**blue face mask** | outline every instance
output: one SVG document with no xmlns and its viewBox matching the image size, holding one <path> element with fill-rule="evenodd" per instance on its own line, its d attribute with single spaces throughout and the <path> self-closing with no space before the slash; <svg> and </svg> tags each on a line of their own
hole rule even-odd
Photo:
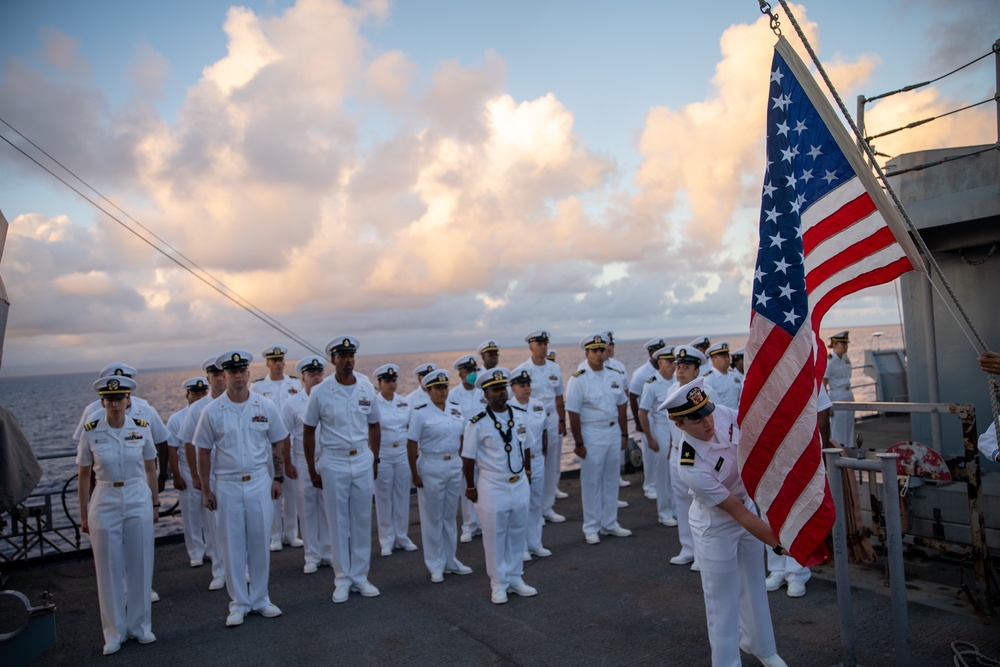
<svg viewBox="0 0 1000 667">
<path fill-rule="evenodd" d="M 465 380 L 469 385 L 473 385 L 474 387 L 477 378 L 477 374 L 476 372 L 472 372 L 467 375 L 467 376 Z"/>
</svg>

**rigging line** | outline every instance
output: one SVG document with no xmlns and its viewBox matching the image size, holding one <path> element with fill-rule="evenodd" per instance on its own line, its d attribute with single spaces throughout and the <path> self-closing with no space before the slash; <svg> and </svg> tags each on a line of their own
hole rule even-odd
<svg viewBox="0 0 1000 667">
<path fill-rule="evenodd" d="M 983 104 L 996 101 L 995 98 L 991 97 L 979 102 L 938 115 L 921 120 L 915 121 L 905 126 L 899 127 L 895 129 L 866 137 L 866 141 L 870 141 L 879 138 L 907 129 L 912 129 L 924 124 L 959 112 L 970 109 Z"/>
<path fill-rule="evenodd" d="M 1 139 L 37 165 L 125 229 L 155 250 L 205 284 L 270 327 L 291 338 L 311 351 L 317 354 L 323 354 L 307 342 L 298 338 L 294 333 L 284 329 L 281 325 L 269 322 L 261 315 L 241 304 L 219 287 L 214 285 L 203 277 L 194 272 L 180 261 L 163 250 L 131 228 L 116 216 L 61 177 L 29 155 L 21 148 L 13 143 L 6 136 L 0 135 Z"/>
<path fill-rule="evenodd" d="M 944 273 L 932 255 L 926 243 L 910 218 L 876 159 L 870 146 L 864 141 L 861 133 L 811 45 L 791 11 L 786 0 L 779 0 L 800 40 L 805 47 L 828 89 L 836 101 L 843 116 L 848 123 L 855 137 L 882 183 L 883 187 L 892 200 L 898 212 L 906 224 L 912 240 L 919 248 L 927 265 L 935 271 L 947 290 L 954 304 L 962 315 L 966 324 L 974 335 L 980 346 L 980 352 L 989 349 L 980 335 Z M 930 272 L 927 272 L 927 279 L 930 280 Z"/>
<path fill-rule="evenodd" d="M 67 167 L 0 116 L 0 121 L 32 146 L 58 165 L 66 172 L 124 215 L 137 225 L 195 268 L 259 314 L 277 328 L 283 328 L 289 333 L 281 332 L 287 335 L 291 333 L 294 340 L 302 344 L 304 340 L 240 294 L 226 285 L 212 274 L 140 222 Z M 306 348 L 312 349 L 307 343 Z"/>
<path fill-rule="evenodd" d="M 914 171 L 918 171 L 940 165 L 949 162 L 979 155 L 988 152 L 1000 149 L 1000 145 L 992 145 L 980 150 L 959 155 L 948 156 L 942 159 L 891 172 L 887 172 L 885 175 L 886 178 L 892 177 Z"/>
<path fill-rule="evenodd" d="M 909 85 L 897 90 L 888 92 L 869 98 L 865 98 L 863 102 L 867 103 L 900 93 L 914 90 L 929 85 L 949 76 L 993 54 L 992 50 L 979 57 L 945 74 L 933 79 L 923 82 Z"/>
</svg>

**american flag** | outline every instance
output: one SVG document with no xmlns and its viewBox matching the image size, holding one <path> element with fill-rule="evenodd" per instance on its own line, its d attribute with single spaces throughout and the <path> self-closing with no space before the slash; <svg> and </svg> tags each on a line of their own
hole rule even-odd
<svg viewBox="0 0 1000 667">
<path fill-rule="evenodd" d="M 750 334 L 746 347 L 747 372 L 739 410 L 740 427 L 739 462 L 745 485 L 783 545 L 803 566 L 823 562 L 828 556 L 823 542 L 833 526 L 834 509 L 827 482 L 816 418 L 817 393 L 825 368 L 827 355 L 818 331 L 824 314 L 842 297 L 871 285 L 883 284 L 920 265 L 916 248 L 835 113 L 805 67 L 786 40 L 779 38 L 770 72 L 766 146 L 767 158 L 760 217 L 760 237 L 753 289 Z"/>
</svg>

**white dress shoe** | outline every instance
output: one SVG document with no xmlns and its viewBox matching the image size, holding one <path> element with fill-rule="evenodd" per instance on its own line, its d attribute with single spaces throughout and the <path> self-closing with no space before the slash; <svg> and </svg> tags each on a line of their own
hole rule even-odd
<svg viewBox="0 0 1000 667">
<path fill-rule="evenodd" d="M 466 531 L 462 531 L 460 538 L 460 542 L 465 543 L 470 543 L 473 538 L 472 532 Z"/>
<path fill-rule="evenodd" d="M 585 535 L 585 539 L 588 544 L 595 545 L 600 543 L 600 537 L 595 533 L 589 533 Z"/>
<path fill-rule="evenodd" d="M 379 589 L 366 580 L 361 580 L 353 583 L 350 588 L 350 591 L 359 593 L 364 597 L 376 597 L 380 595 Z"/>
<path fill-rule="evenodd" d="M 111 655 L 118 652 L 121 648 L 121 644 L 117 642 L 110 642 L 103 645 L 103 655 Z"/>
<path fill-rule="evenodd" d="M 522 597 L 529 597 L 536 596 L 538 593 L 537 589 L 527 584 L 522 580 L 513 580 L 508 588 L 508 591 L 516 594 Z"/>
<path fill-rule="evenodd" d="M 257 613 L 266 618 L 273 618 L 281 615 L 282 613 L 281 609 L 272 603 L 270 603 L 260 609 L 252 610 Z"/>
<path fill-rule="evenodd" d="M 665 518 L 660 518 L 659 521 L 662 525 L 669 527 L 676 527 L 678 524 L 678 520 L 672 515 Z"/>
<path fill-rule="evenodd" d="M 349 595 L 350 589 L 346 586 L 336 586 L 332 596 L 332 601 L 335 603 L 341 603 L 345 602 L 349 599 Z"/>
<path fill-rule="evenodd" d="M 617 500 L 617 505 L 619 509 L 627 508 L 629 505 L 628 501 L 622 500 Z"/>
<path fill-rule="evenodd" d="M 149 632 L 144 635 L 135 637 L 139 644 L 148 644 L 156 642 L 157 638 L 153 632 Z"/>
<path fill-rule="evenodd" d="M 699 563 L 695 561 L 691 564 L 690 570 L 694 572 L 700 572 L 701 568 Z"/>
<path fill-rule="evenodd" d="M 318 568 L 317 564 L 313 562 L 306 562 L 303 568 L 303 574 L 311 574 L 316 572 Z"/>
<path fill-rule="evenodd" d="M 418 549 L 417 545 L 407 538 L 397 541 L 396 546 L 408 552 L 416 551 Z"/>
<path fill-rule="evenodd" d="M 673 565 L 686 565 L 693 562 L 694 560 L 693 556 L 687 555 L 682 552 L 682 553 L 669 559 L 669 563 Z"/>
<path fill-rule="evenodd" d="M 469 567 L 456 560 L 450 565 L 445 568 L 444 573 L 448 574 L 465 575 L 471 574 L 474 571 Z"/>
<path fill-rule="evenodd" d="M 653 500 L 656 500 L 658 496 L 657 497 L 657 492 L 654 490 L 651 489 L 646 491 L 645 492 L 644 494 L 647 499 Z"/>
<path fill-rule="evenodd" d="M 555 498 L 558 499 L 567 499 L 570 495 L 566 493 L 558 489 L 557 489 L 555 493 Z"/>
<path fill-rule="evenodd" d="M 193 568 L 201 567 L 204 563 L 204 559 L 191 559 L 190 562 L 190 566 Z"/>
<path fill-rule="evenodd" d="M 380 553 L 382 557 L 387 557 L 392 555 L 392 549 L 390 548 L 382 548 Z"/>
<path fill-rule="evenodd" d="M 431 574 L 431 583 L 439 583 L 443 582 L 444 578 L 442 573 L 435 572 Z"/>
<path fill-rule="evenodd" d="M 522 561 L 524 562 L 528 562 L 532 560 L 532 556 L 530 552 L 528 551 L 524 551 L 522 555 Z"/>
<path fill-rule="evenodd" d="M 228 615 L 225 623 L 227 627 L 234 627 L 240 625 L 244 622 L 244 616 L 243 612 L 239 611 L 233 611 Z"/>
<path fill-rule="evenodd" d="M 225 588 L 225 579 L 222 577 L 214 577 L 211 581 L 208 587 L 210 591 L 219 590 Z"/>
<path fill-rule="evenodd" d="M 507 603 L 508 599 L 507 594 L 505 590 L 501 588 L 498 588 L 492 591 L 491 598 L 492 603 L 498 605 Z"/>
<path fill-rule="evenodd" d="M 530 549 L 529 552 L 530 554 L 541 557 L 548 557 L 552 555 L 552 551 L 543 546 L 537 549 Z"/>
<path fill-rule="evenodd" d="M 620 477 L 619 480 L 619 487 L 622 488 L 627 487 L 631 485 L 631 482 L 628 480 L 623 479 L 625 478 Z"/>
<path fill-rule="evenodd" d="M 772 573 L 766 578 L 765 583 L 766 590 L 770 593 L 779 589 L 786 583 L 785 576 L 783 573 Z"/>
<path fill-rule="evenodd" d="M 796 580 L 790 580 L 787 585 L 787 596 L 793 598 L 803 597 L 806 593 L 806 587 L 804 583 Z"/>
<path fill-rule="evenodd" d="M 600 530 L 600 535 L 610 535 L 618 537 L 627 537 L 632 535 L 632 531 L 619 526 L 611 529 Z"/>
<path fill-rule="evenodd" d="M 160 600 L 160 596 L 158 594 L 155 590 L 151 590 L 150 597 L 151 604 L 159 601 Z"/>
<path fill-rule="evenodd" d="M 273 552 L 282 551 L 283 547 L 281 540 L 271 540 L 269 548 Z"/>
<path fill-rule="evenodd" d="M 776 653 L 769 657 L 765 658 L 755 654 L 741 644 L 740 648 L 746 652 L 754 656 L 761 662 L 764 667 L 788 667 L 784 660 Z"/>
<path fill-rule="evenodd" d="M 294 538 L 284 540 L 284 543 L 293 548 L 299 548 L 303 547 L 304 543 L 302 539 L 298 537 L 292 537 Z"/>
<path fill-rule="evenodd" d="M 552 523 L 561 523 L 566 521 L 565 517 L 555 512 L 554 510 L 550 509 L 543 515 L 546 520 Z"/>
</svg>

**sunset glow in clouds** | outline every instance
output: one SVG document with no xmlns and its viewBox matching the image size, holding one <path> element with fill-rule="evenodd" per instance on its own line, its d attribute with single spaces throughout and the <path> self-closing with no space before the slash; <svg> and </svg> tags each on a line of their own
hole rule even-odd
<svg viewBox="0 0 1000 667">
<path fill-rule="evenodd" d="M 1 54 L 0 115 L 187 256 L 318 347 L 337 332 L 349 331 L 362 341 L 362 353 L 470 348 L 488 336 L 516 345 L 530 328 L 549 326 L 559 341 L 572 341 L 593 328 L 615 328 L 621 338 L 744 331 L 747 327 L 761 183 L 767 72 L 775 39 L 752 2 L 720 2 L 721 23 L 710 43 L 684 44 L 686 26 L 663 24 L 663 42 L 671 44 L 656 82 L 645 76 L 650 63 L 627 67 L 629 39 L 592 47 L 626 59 L 619 77 L 651 101 L 628 111 L 639 123 L 628 127 L 619 117 L 594 118 L 559 77 L 530 98 L 514 92 L 527 86 L 518 55 L 501 47 L 511 36 L 484 41 L 473 57 L 429 57 L 421 50 L 383 44 L 406 33 L 409 14 L 391 3 L 303 0 L 287 7 L 230 7 L 217 27 L 220 54 L 179 87 L 175 68 L 184 54 L 156 51 L 155 22 L 121 40 L 115 86 L 87 58 L 87 32 L 53 28 L 44 18 L 7 6 L 0 10 L 4 34 L 17 26 L 29 46 Z M 3 373 L 88 369 L 120 357 L 140 366 L 195 363 L 226 345 L 260 346 L 286 341 L 75 197 L 9 146 L 0 143 L 0 206 L 11 225 L 0 271 L 12 300 Z M 828 41 L 818 9 L 794 8 L 846 101 L 936 76 L 988 51 L 1000 25 L 992 2 L 954 2 L 949 25 L 935 25 L 930 2 L 886 3 L 927 33 L 912 35 L 912 52 L 885 51 L 875 42 L 854 53 Z M 958 86 L 924 88 L 869 107 L 866 121 L 873 130 L 889 129 L 993 95 L 992 65 L 988 60 Z M 994 108 L 987 105 L 876 142 L 882 153 L 996 142 Z M 849 299 L 828 316 L 828 325 L 879 324 L 897 319 L 890 286 Z M 671 85 L 692 58 L 712 59 L 709 81 Z M 628 97 L 599 89 L 596 78 L 591 94 L 602 109 Z M 872 83 L 893 59 L 898 75 Z M 682 100 L 672 96 L 671 88 L 698 91 Z M 35 154 L 5 126 L 0 133 Z M 573 21 L 555 18 L 552 35 Z M 538 70 L 549 64 L 539 52 Z"/>
</svg>

